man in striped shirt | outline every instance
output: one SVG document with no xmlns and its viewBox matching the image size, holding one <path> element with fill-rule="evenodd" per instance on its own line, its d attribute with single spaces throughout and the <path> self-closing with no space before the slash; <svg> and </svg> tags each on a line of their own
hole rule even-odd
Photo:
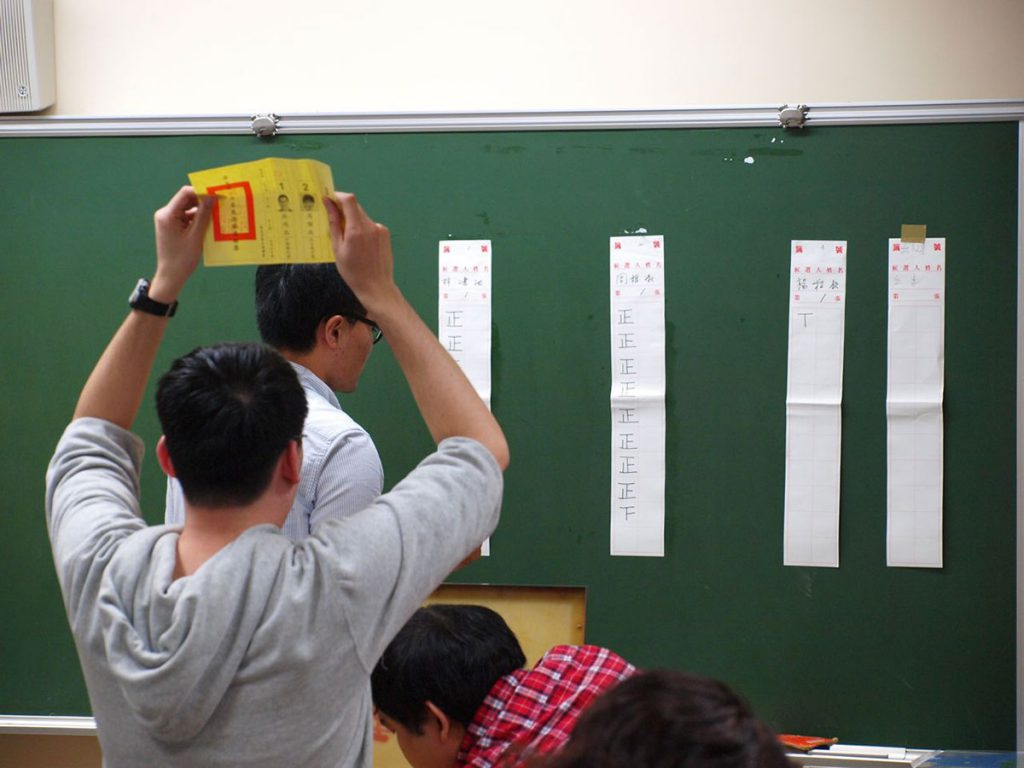
<svg viewBox="0 0 1024 768">
<path fill-rule="evenodd" d="M 413 768 L 509 768 L 529 758 L 555 750 L 566 741 L 582 711 L 602 692 L 634 673 L 634 666 L 609 650 L 595 646 L 555 646 L 531 670 L 523 669 L 526 659 L 518 641 L 500 615 L 480 605 L 431 605 L 418 610 L 386 649 L 371 676 L 373 699 L 381 725 L 395 734 L 400 749 Z"/>
</svg>

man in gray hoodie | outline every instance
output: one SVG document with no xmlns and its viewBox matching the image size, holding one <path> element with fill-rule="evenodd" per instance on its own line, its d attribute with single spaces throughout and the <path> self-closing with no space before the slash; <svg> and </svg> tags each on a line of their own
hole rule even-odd
<svg viewBox="0 0 1024 768">
<path fill-rule="evenodd" d="M 130 312 L 92 371 L 47 472 L 46 513 L 57 573 L 80 659 L 107 766 L 369 766 L 372 740 L 370 674 L 383 649 L 425 598 L 496 527 L 508 450 L 502 430 L 459 369 L 394 284 L 390 232 L 367 216 L 353 195 L 339 193 L 326 201 L 337 267 L 391 345 L 437 449 L 403 480 L 360 513 L 325 523 L 308 539 L 292 543 L 280 531 L 296 492 L 302 455 L 301 430 L 306 411 L 304 393 L 291 367 L 276 352 L 259 345 L 224 345 L 195 351 L 176 361 L 158 385 L 157 406 L 164 434 L 155 448 L 159 462 L 183 487 L 186 503 L 184 527 L 147 526 L 139 515 L 139 468 L 144 445 L 131 431 L 160 342 L 181 290 L 198 263 L 213 203 L 185 186 L 155 215 L 157 262 L 154 278 L 133 294 Z"/>
</svg>

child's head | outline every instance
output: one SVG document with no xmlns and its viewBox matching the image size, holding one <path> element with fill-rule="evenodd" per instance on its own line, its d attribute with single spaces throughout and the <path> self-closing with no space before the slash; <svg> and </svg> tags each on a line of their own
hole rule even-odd
<svg viewBox="0 0 1024 768">
<path fill-rule="evenodd" d="M 635 674 L 601 696 L 581 717 L 563 750 L 549 758 L 536 761 L 535 768 L 737 768 L 790 768 L 776 735 L 756 718 L 743 700 L 722 682 L 672 670 L 660 669 Z"/>
<path fill-rule="evenodd" d="M 400 748 L 414 768 L 452 765 L 463 734 L 494 684 L 504 676 L 524 666 L 526 659 L 517 639 L 500 615 L 484 606 L 437 604 L 419 609 L 387 647 L 371 675 L 372 696 L 382 724 L 396 734 Z"/>
</svg>

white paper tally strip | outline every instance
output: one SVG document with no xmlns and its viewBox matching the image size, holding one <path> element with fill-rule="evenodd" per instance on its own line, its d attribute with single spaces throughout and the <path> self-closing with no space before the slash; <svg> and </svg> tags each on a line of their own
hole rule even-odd
<svg viewBox="0 0 1024 768">
<path fill-rule="evenodd" d="M 786 452 L 784 530 L 784 564 L 790 566 L 839 567 L 839 498 L 842 385 L 846 294 L 846 241 L 794 241 L 791 250 L 788 369 L 786 411 Z"/>
<path fill-rule="evenodd" d="M 929 239 L 922 243 L 907 243 L 895 238 L 889 241 L 889 294 L 887 416 L 887 565 L 892 566 L 921 567 L 942 567 L 943 390 L 944 366 L 945 238 Z"/>
<path fill-rule="evenodd" d="M 629 556 L 664 556 L 665 414 L 664 238 L 660 236 L 625 236 L 610 238 L 611 380 L 612 466 L 611 499 L 611 554 Z"/>
<path fill-rule="evenodd" d="M 492 253 L 490 240 L 450 240 L 439 242 L 438 253 L 439 276 L 438 311 L 438 334 L 440 342 L 461 367 L 480 396 L 490 409 L 491 395 L 491 337 Z M 490 539 L 483 543 L 483 554 L 488 556 Z"/>
</svg>

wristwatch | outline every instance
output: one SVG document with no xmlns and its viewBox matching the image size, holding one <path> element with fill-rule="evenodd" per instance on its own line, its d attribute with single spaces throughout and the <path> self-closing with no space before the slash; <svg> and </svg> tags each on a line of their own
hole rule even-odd
<svg viewBox="0 0 1024 768">
<path fill-rule="evenodd" d="M 178 304 L 177 300 L 169 304 L 157 301 L 147 296 L 150 285 L 149 281 L 140 278 L 129 298 L 129 305 L 132 309 L 136 309 L 154 315 L 162 317 L 174 317 Z"/>
</svg>

